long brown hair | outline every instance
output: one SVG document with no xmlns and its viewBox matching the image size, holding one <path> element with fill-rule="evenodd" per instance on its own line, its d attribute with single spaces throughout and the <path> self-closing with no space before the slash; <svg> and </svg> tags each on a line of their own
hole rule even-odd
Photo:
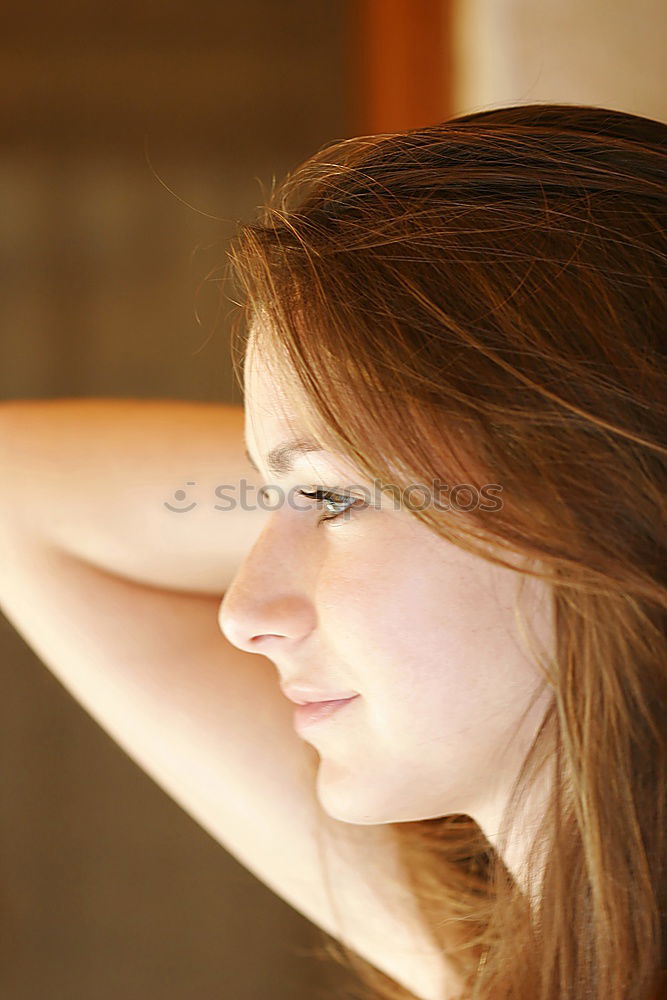
<svg viewBox="0 0 667 1000">
<path fill-rule="evenodd" d="M 490 482 L 503 485 L 501 509 L 414 510 L 432 530 L 488 560 L 513 568 L 517 552 L 552 589 L 556 641 L 554 657 L 539 661 L 554 695 L 516 785 L 511 810 L 544 766 L 553 768 L 553 787 L 530 861 L 540 900 L 533 908 L 471 817 L 460 815 L 393 825 L 403 861 L 433 936 L 465 982 L 465 997 L 521 1000 L 647 1000 L 667 959 L 667 538 L 666 517 L 667 125 L 644 118 L 593 107 L 532 104 L 469 114 L 417 130 L 340 140 L 320 150 L 272 189 L 256 223 L 240 225 L 229 251 L 229 268 L 242 292 L 233 357 L 238 367 L 243 338 L 255 323 L 262 344 L 302 387 L 328 448 L 347 454 L 368 478 L 406 486 L 442 479 L 480 489 Z M 351 955 L 376 997 L 408 996 L 407 992 Z"/>
</svg>

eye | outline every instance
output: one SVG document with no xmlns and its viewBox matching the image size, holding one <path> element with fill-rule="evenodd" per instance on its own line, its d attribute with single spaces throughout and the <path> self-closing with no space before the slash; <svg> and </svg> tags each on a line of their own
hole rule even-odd
<svg viewBox="0 0 667 1000">
<path fill-rule="evenodd" d="M 302 496 L 328 505 L 329 514 L 320 516 L 318 523 L 334 520 L 350 512 L 351 516 L 367 504 L 360 498 L 320 489 L 316 489 L 310 492 L 301 489 L 296 492 Z"/>
</svg>

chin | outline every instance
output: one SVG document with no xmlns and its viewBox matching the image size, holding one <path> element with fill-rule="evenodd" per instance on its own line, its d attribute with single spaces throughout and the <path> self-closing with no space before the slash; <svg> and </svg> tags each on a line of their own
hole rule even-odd
<svg viewBox="0 0 667 1000">
<path fill-rule="evenodd" d="M 458 796 L 448 796 L 437 801 L 427 795 L 420 801 L 407 795 L 405 787 L 382 787 L 378 781 L 371 781 L 365 774 L 362 780 L 328 760 L 322 760 L 318 771 L 316 787 L 317 797 L 324 812 L 339 822 L 358 825 L 384 825 L 435 819 L 450 814 L 466 813 L 466 803 Z"/>
<path fill-rule="evenodd" d="M 379 789 L 366 780 L 355 782 L 353 777 L 347 772 L 345 777 L 330 761 L 322 761 L 318 772 L 316 789 L 318 799 L 324 812 L 333 819 L 343 823 L 358 825 L 378 825 L 398 822 L 406 818 L 397 807 L 397 803 L 378 796 Z"/>
</svg>

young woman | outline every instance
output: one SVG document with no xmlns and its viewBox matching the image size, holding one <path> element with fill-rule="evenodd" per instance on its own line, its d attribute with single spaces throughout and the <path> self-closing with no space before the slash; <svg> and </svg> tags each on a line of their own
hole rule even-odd
<svg viewBox="0 0 667 1000">
<path fill-rule="evenodd" d="M 229 258 L 239 289 L 246 414 L 228 407 L 90 400 L 6 403 L 0 414 L 0 458 L 9 484 L 2 497 L 2 607 L 36 651 L 127 752 L 259 878 L 348 948 L 374 997 L 648 1000 L 661 995 L 660 970 L 667 967 L 667 348 L 667 125 L 606 109 L 532 104 L 468 115 L 420 130 L 341 141 L 315 154 L 275 190 L 257 223 L 240 227 Z"/>
</svg>

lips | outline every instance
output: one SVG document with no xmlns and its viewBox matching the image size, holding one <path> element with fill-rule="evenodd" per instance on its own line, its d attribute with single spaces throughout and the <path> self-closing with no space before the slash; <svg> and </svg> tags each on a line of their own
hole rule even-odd
<svg viewBox="0 0 667 1000">
<path fill-rule="evenodd" d="M 319 689 L 315 689 L 307 686 L 290 685 L 282 688 L 284 694 L 289 700 L 298 705 L 343 701 L 357 696 L 358 692 L 350 691 L 326 691 Z"/>
<path fill-rule="evenodd" d="M 294 724 L 298 733 L 316 724 L 321 723 L 344 710 L 345 706 L 350 705 L 360 696 L 356 694 L 348 698 L 301 704 L 294 709 Z"/>
</svg>

